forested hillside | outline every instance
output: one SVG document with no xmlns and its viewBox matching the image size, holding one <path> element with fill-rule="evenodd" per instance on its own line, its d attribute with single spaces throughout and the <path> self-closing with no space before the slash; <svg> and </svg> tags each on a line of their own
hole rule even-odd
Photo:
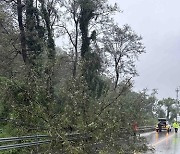
<svg viewBox="0 0 180 154">
<path fill-rule="evenodd" d="M 39 153 L 65 153 L 69 154 L 102 153 L 109 153 L 113 151 L 120 153 L 139 151 L 143 150 L 144 146 L 137 146 L 133 140 L 132 136 L 133 132 L 132 127 L 132 122 L 137 122 L 139 126 L 153 125 L 159 111 L 156 107 L 157 101 L 155 96 L 156 92 L 155 89 L 149 96 L 145 90 L 139 93 L 132 91 L 133 83 L 133 77 L 138 75 L 135 64 L 139 56 L 145 52 L 142 37 L 135 33 L 128 24 L 121 27 L 114 22 L 113 15 L 121 12 L 117 4 L 109 5 L 107 0 L 65 0 L 61 1 L 57 0 L 1 0 L 0 5 L 0 111 L 1 127 L 3 131 L 2 137 L 38 134 L 45 134 L 49 135 L 54 139 L 51 144 L 44 145 L 39 148 Z M 66 134 L 77 133 L 91 136 L 91 139 L 87 140 L 69 141 Z M 6 152 L 8 153 L 35 153 L 36 148 L 17 149 Z M 128 144 L 119 145 L 119 139 L 126 140 Z M 102 145 L 95 150 L 95 143 Z M 122 133 L 122 128 L 127 129 L 126 133 Z"/>
</svg>

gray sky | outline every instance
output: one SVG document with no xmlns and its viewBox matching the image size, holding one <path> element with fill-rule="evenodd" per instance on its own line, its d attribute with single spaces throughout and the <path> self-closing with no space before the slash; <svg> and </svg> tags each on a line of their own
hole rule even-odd
<svg viewBox="0 0 180 154">
<path fill-rule="evenodd" d="M 175 90 L 180 84 L 180 29 L 180 0 L 108 0 L 111 2 L 117 2 L 119 6 L 123 13 L 117 15 L 116 20 L 120 25 L 129 24 L 132 28 L 135 31 L 143 37 L 143 42 L 146 48 L 146 53 L 140 56 L 139 61 L 137 64 L 137 69 L 140 76 L 135 78 L 135 85 L 134 90 L 139 91 L 145 88 L 152 89 L 157 88 L 159 94 L 156 96 L 160 99 L 169 97 L 176 98 Z"/>
</svg>

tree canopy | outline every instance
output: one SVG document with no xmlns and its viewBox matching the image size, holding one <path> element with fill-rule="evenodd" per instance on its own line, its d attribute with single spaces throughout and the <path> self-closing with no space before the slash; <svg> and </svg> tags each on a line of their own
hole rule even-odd
<svg viewBox="0 0 180 154">
<path fill-rule="evenodd" d="M 148 95 L 146 91 L 140 92 L 135 92 L 132 90 L 133 84 L 133 79 L 137 74 L 135 63 L 139 56 L 145 52 L 142 37 L 135 33 L 129 25 L 125 25 L 121 27 L 115 23 L 111 15 L 120 12 L 117 4 L 109 5 L 107 0 L 65 0 L 61 1 L 57 0 L 2 0 L 0 3 L 0 31 L 1 35 L 0 42 L 0 114 L 3 119 L 8 119 L 1 125 L 11 137 L 15 134 L 21 135 L 28 134 L 48 134 L 54 139 L 51 144 L 40 148 L 40 153 L 99 153 L 104 152 L 108 153 L 114 150 L 122 153 L 128 149 L 131 151 L 141 151 L 141 147 L 135 145 L 131 139 L 133 131 L 132 126 L 133 121 L 137 121 L 139 125 L 146 125 L 153 124 L 156 117 L 154 110 L 157 101 L 154 93 Z M 126 145 L 119 146 L 116 141 L 121 138 L 133 143 L 127 147 Z M 68 135 L 77 134 L 82 135 L 77 142 L 68 140 Z M 57 38 L 61 42 L 66 41 L 69 46 L 55 44 Z M 87 134 L 92 138 L 88 140 L 84 140 L 82 136 Z M 14 150 L 10 153 L 23 153 L 23 150 Z M 95 148 L 96 144 L 102 144 L 102 148 Z M 26 150 L 31 150 L 32 154 L 37 149 L 34 148 Z M 122 133 L 122 128 L 127 130 L 126 134 Z M 164 100 L 163 105 L 168 106 Z"/>
</svg>

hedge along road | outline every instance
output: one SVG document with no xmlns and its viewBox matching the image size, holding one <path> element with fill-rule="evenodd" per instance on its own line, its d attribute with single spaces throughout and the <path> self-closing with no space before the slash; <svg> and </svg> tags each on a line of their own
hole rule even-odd
<svg viewBox="0 0 180 154">
<path fill-rule="evenodd" d="M 152 152 L 153 151 L 147 152 L 147 154 L 151 154 L 154 152 L 154 154 L 180 154 L 180 132 L 176 133 L 175 134 L 174 129 L 172 132 L 168 133 L 165 131 L 158 133 L 156 132 L 148 133 L 144 135 L 141 136 L 143 136 L 147 139 L 149 147 L 155 148 L 154 149 L 154 151 Z"/>
</svg>

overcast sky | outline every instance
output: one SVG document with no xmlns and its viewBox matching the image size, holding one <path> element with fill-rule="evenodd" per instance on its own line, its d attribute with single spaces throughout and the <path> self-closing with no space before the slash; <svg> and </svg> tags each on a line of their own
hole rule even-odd
<svg viewBox="0 0 180 154">
<path fill-rule="evenodd" d="M 116 16 L 117 22 L 121 25 L 126 24 L 126 23 L 130 25 L 134 31 L 135 31 L 143 37 L 143 42 L 146 48 L 146 53 L 140 56 L 139 61 L 137 64 L 137 69 L 140 76 L 135 78 L 135 83 L 134 88 L 137 92 L 145 88 L 151 89 L 158 88 L 158 93 L 157 97 L 160 99 L 169 97 L 176 98 L 175 90 L 180 84 L 180 0 L 108 0 L 111 2 L 118 2 L 120 9 L 124 12 Z"/>
</svg>

